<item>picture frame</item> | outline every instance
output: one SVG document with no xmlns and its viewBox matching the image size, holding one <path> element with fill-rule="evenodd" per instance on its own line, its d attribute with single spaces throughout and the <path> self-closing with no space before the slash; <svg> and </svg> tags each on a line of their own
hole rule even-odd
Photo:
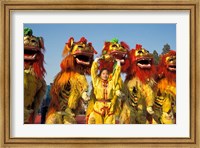
<svg viewBox="0 0 200 148">
<path fill-rule="evenodd" d="M 53 147 L 59 146 L 78 147 L 86 147 L 89 145 L 90 147 L 101 146 L 112 147 L 116 146 L 121 147 L 125 146 L 136 147 L 143 145 L 143 146 L 154 147 L 173 146 L 171 147 L 185 146 L 198 147 L 200 138 L 199 137 L 199 121 L 200 123 L 199 114 L 199 102 L 198 98 L 200 97 L 198 90 L 199 86 L 199 74 L 198 76 L 199 68 L 199 47 L 200 43 L 199 38 L 199 12 L 200 14 L 199 5 L 199 1 L 194 0 L 188 1 L 184 1 L 179 0 L 173 1 L 143 1 L 145 0 L 138 1 L 134 0 L 114 1 L 115 0 L 107 1 L 94 1 L 90 0 L 86 1 L 49 1 L 45 0 L 39 1 L 32 1 L 34 0 L 27 1 L 23 0 L 23 1 L 14 0 L 10 1 L 2 0 L 1 2 L 1 45 L 0 43 L 1 49 L 0 55 L 1 57 L 1 65 L 0 69 L 2 73 L 0 78 L 1 82 L 0 88 L 1 94 L 0 119 L 1 147 L 24 146 L 30 146 L 34 144 L 34 146 L 41 147 L 41 146 L 46 147 L 52 146 Z M 19 10 L 91 10 L 140 10 L 145 11 L 149 10 L 154 11 L 158 10 L 177 11 L 188 10 L 190 13 L 190 87 L 189 85 L 190 93 L 190 138 L 118 138 L 52 138 L 29 138 L 25 137 L 21 138 L 12 138 L 10 135 L 11 131 L 11 120 L 10 113 L 12 109 L 10 103 L 10 99 L 11 95 L 10 90 L 12 86 L 12 82 L 10 78 L 10 71 L 11 65 L 10 61 L 11 49 L 10 40 L 11 36 L 10 32 L 11 18 L 11 12 Z"/>
</svg>

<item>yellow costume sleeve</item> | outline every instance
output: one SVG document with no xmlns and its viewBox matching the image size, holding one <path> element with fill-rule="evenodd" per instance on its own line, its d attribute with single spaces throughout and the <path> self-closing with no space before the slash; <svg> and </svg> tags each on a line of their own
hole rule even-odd
<svg viewBox="0 0 200 148">
<path fill-rule="evenodd" d="M 163 103 L 162 110 L 163 108 L 163 112 L 169 113 L 171 110 L 171 102 L 170 98 L 166 97 Z"/>
<path fill-rule="evenodd" d="M 117 64 L 113 71 L 114 74 L 113 75 L 112 80 L 115 87 L 117 86 L 120 75 L 121 71 L 121 66 L 118 64 Z"/>
<path fill-rule="evenodd" d="M 92 64 L 91 71 L 91 77 L 93 86 L 95 87 L 97 83 L 98 79 L 98 73 L 97 75 L 98 71 L 98 64 L 95 60 Z"/>
<path fill-rule="evenodd" d="M 76 84 L 76 86 L 80 94 L 81 96 L 83 92 L 87 92 L 88 90 L 88 85 L 85 75 L 76 75 L 77 86 Z"/>
<path fill-rule="evenodd" d="M 80 99 L 83 92 L 86 92 L 88 89 L 88 84 L 86 79 L 84 75 L 76 74 L 73 77 L 73 79 L 70 79 L 71 88 L 70 93 L 68 100 L 68 105 L 70 109 L 76 109 L 78 105 Z"/>
<path fill-rule="evenodd" d="M 146 99 L 146 106 L 148 107 L 153 106 L 154 102 L 154 94 L 152 89 L 147 83 L 145 86 L 144 84 L 143 90 L 145 90 L 141 92 L 143 92 Z"/>
</svg>

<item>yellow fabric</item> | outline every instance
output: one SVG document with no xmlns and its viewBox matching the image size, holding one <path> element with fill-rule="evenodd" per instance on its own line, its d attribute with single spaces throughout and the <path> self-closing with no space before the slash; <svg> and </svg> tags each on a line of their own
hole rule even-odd
<svg viewBox="0 0 200 148">
<path fill-rule="evenodd" d="M 128 98 L 124 104 L 120 116 L 120 123 L 123 124 L 136 124 L 136 123 L 140 124 L 144 124 L 148 123 L 146 117 L 147 117 L 147 113 L 146 108 L 148 107 L 152 107 L 154 103 L 154 97 L 153 86 L 153 80 L 151 80 L 146 83 L 141 82 L 138 77 L 134 77 L 133 79 L 126 81 L 125 82 L 125 92 Z M 136 90 L 135 94 L 133 94 L 133 90 Z M 134 100 L 135 104 L 133 102 Z"/>
<path fill-rule="evenodd" d="M 131 122 L 130 121 L 131 117 L 129 116 L 134 115 L 136 114 L 131 114 L 131 108 L 128 104 L 128 103 L 125 102 L 123 105 L 121 114 L 120 115 L 120 119 L 119 117 L 120 124 L 130 124 Z"/>
<path fill-rule="evenodd" d="M 65 96 L 67 97 L 65 98 L 60 97 L 59 99 L 60 106 L 60 110 L 57 112 L 53 112 L 47 117 L 46 122 L 48 124 L 72 124 L 76 123 L 75 117 L 74 116 L 72 112 L 72 110 L 77 110 L 79 103 L 80 100 L 83 92 L 86 92 L 88 89 L 88 84 L 85 75 L 83 75 L 79 73 L 74 73 L 73 71 L 73 74 L 68 74 L 70 75 L 69 79 L 66 83 L 66 80 L 64 85 L 63 83 L 62 86 L 58 93 L 59 95 L 61 92 L 62 96 Z M 66 96 L 65 92 L 66 94 L 65 88 L 65 84 L 66 86 L 69 80 L 70 85 L 71 89 L 70 88 L 69 96 Z M 62 78 L 67 75 L 65 71 L 64 73 L 61 74 L 60 78 Z M 65 112 L 61 109 L 66 108 Z M 60 111 L 62 115 L 62 116 L 59 115 Z M 56 81 L 59 82 L 59 79 Z M 67 106 L 66 103 L 66 102 L 68 102 Z"/>
<path fill-rule="evenodd" d="M 82 93 L 88 90 L 88 85 L 85 75 L 82 75 L 78 73 L 74 73 L 76 74 L 72 76 L 74 77 L 71 77 L 69 81 L 70 81 L 71 88 L 70 93 L 70 95 L 68 99 L 68 107 L 71 109 L 76 109 L 80 100 Z"/>
<path fill-rule="evenodd" d="M 116 117 L 118 117 L 120 115 L 121 109 L 122 101 L 124 98 L 118 96 L 117 97 L 116 92 L 113 99 L 112 100 L 113 105 L 114 103 L 113 109 L 114 107 Z M 122 79 L 123 78 L 119 77 L 118 82 L 115 89 L 115 92 L 117 91 L 120 90 L 121 92 L 121 93 L 125 94 L 124 89 L 124 85 L 122 84 L 124 84 Z"/>
<path fill-rule="evenodd" d="M 113 74 L 111 79 L 108 80 L 108 85 L 106 89 L 107 91 L 107 96 L 109 97 L 106 99 L 110 101 L 105 102 L 101 102 L 101 100 L 105 100 L 104 95 L 104 89 L 103 84 L 101 78 L 97 75 L 98 69 L 98 63 L 94 61 L 92 65 L 91 72 L 92 82 L 94 89 L 94 95 L 95 100 L 93 99 L 90 104 L 93 104 L 93 111 L 90 113 L 88 121 L 88 124 L 115 124 L 115 105 L 117 97 L 115 94 L 116 89 L 119 89 L 118 83 L 121 70 L 121 66 L 117 65 L 116 66 L 114 70 L 114 74 Z M 89 110 L 91 111 L 91 105 L 90 106 Z M 88 111 L 87 114 L 89 113 Z"/>
<path fill-rule="evenodd" d="M 105 117 L 103 117 L 99 114 L 95 112 L 92 112 L 89 117 L 88 124 L 115 124 L 115 115 L 108 115 L 110 116 L 106 115 Z"/>
<path fill-rule="evenodd" d="M 46 90 L 46 82 L 43 80 L 36 78 L 34 74 L 33 76 L 33 72 L 31 68 L 29 69 L 24 71 L 24 122 L 28 122 L 29 117 L 32 112 L 36 112 L 35 113 L 36 116 L 38 109 L 39 111 L 40 104 L 44 98 Z M 34 106 L 32 109 L 31 107 L 33 103 L 34 101 Z M 32 110 L 34 111 L 31 111 Z"/>
<path fill-rule="evenodd" d="M 132 79 L 127 82 L 125 82 L 130 93 L 132 93 L 134 86 L 137 90 L 137 95 L 136 93 L 138 100 L 139 103 L 141 99 L 144 99 L 145 100 L 145 104 L 142 105 L 145 105 L 147 107 L 153 106 L 154 102 L 154 93 L 152 87 L 148 84 L 150 83 L 143 83 L 139 80 L 140 79 L 136 77 Z"/>
<path fill-rule="evenodd" d="M 93 107 L 95 103 L 96 99 L 95 98 L 94 92 L 94 88 L 92 88 L 89 102 L 88 103 L 88 104 L 86 112 L 86 118 L 88 118 L 88 117 L 91 113 L 93 111 Z"/>
<path fill-rule="evenodd" d="M 170 116 L 169 113 L 176 114 L 176 83 L 174 82 L 170 82 L 165 78 L 164 78 L 158 82 L 157 87 L 157 92 L 159 91 L 161 96 L 157 96 L 155 101 L 158 107 L 160 107 L 160 109 L 158 109 L 160 117 L 161 123 L 166 124 L 173 124 L 175 123 L 175 119 L 168 117 Z"/>
<path fill-rule="evenodd" d="M 160 118 L 162 124 L 174 124 L 175 123 L 175 119 L 173 118 L 172 117 L 172 116 L 165 112 L 163 112 L 161 116 L 161 120 Z"/>
<path fill-rule="evenodd" d="M 102 81 L 100 77 L 99 77 L 97 73 L 98 73 L 98 63 L 94 61 L 92 65 L 91 72 L 91 76 L 94 89 L 94 93 L 96 97 L 97 100 L 100 99 L 104 98 L 104 94 L 103 92 L 104 88 L 102 86 Z M 111 80 L 109 81 L 108 82 L 107 92 L 108 94 L 108 99 L 112 99 L 114 96 L 114 92 L 115 94 L 114 90 L 116 89 L 116 85 L 117 85 L 121 70 L 121 66 L 117 65 L 116 64 L 114 75 L 113 75 Z"/>
<path fill-rule="evenodd" d="M 66 110 L 61 112 L 62 111 L 58 112 L 55 112 L 48 116 L 48 118 L 45 123 L 46 124 L 76 124 L 75 116 L 69 108 L 67 109 Z"/>
<path fill-rule="evenodd" d="M 115 117 L 113 109 L 112 111 L 111 109 L 113 105 L 111 102 L 104 102 L 96 101 L 93 108 L 94 111 L 91 114 L 89 118 L 89 124 L 115 124 Z"/>
</svg>

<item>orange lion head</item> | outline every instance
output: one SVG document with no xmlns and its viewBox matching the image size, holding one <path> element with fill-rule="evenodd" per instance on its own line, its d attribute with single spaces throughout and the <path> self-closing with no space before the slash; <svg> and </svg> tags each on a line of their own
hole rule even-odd
<svg viewBox="0 0 200 148">
<path fill-rule="evenodd" d="M 86 40 L 83 36 L 79 41 L 75 42 L 73 37 L 71 37 L 65 45 L 63 52 L 64 59 L 62 61 L 60 65 L 63 72 L 64 71 L 75 71 L 82 72 L 88 74 L 93 61 L 94 54 L 98 54 L 97 53 L 92 45 L 92 43 L 87 43 L 87 38 Z"/>
<path fill-rule="evenodd" d="M 31 66 L 33 67 L 34 73 L 37 75 L 35 76 L 42 79 L 43 77 L 44 79 L 44 75 L 46 72 L 44 66 L 43 67 L 44 61 L 44 56 L 43 52 L 45 48 L 44 47 L 44 42 L 42 37 L 37 37 L 32 35 L 33 33 L 31 29 L 29 28 L 25 28 L 24 31 L 24 65 L 25 69 L 27 69 Z"/>
<path fill-rule="evenodd" d="M 131 79 L 136 76 L 137 77 L 143 82 L 147 81 L 146 80 L 151 78 L 154 77 L 155 67 L 153 63 L 153 55 L 149 53 L 150 52 L 141 46 L 143 45 L 136 44 L 136 48 L 131 50 L 129 55 L 130 63 L 131 63 L 129 67 L 128 72 L 127 79 Z"/>
<path fill-rule="evenodd" d="M 170 81 L 175 81 L 176 79 L 176 51 L 172 50 L 169 51 L 169 52 L 165 54 L 160 56 L 160 62 L 158 66 L 158 74 L 159 78 L 161 78 L 165 77 Z"/>
<path fill-rule="evenodd" d="M 118 39 L 114 38 L 110 41 L 106 41 L 102 50 L 102 55 L 100 55 L 104 58 L 101 60 L 100 61 L 100 65 L 99 69 L 101 70 L 101 69 L 105 68 L 109 70 L 109 72 L 112 72 L 115 59 L 119 59 L 121 62 L 122 68 L 122 72 L 126 72 L 126 68 L 127 69 L 129 64 L 127 59 L 128 59 L 129 50 L 129 46 L 124 42 L 122 40 L 119 44 L 118 41 Z"/>
</svg>

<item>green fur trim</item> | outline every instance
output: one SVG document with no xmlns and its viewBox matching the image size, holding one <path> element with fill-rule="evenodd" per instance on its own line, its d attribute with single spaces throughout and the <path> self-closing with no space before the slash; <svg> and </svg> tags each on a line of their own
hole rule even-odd
<svg viewBox="0 0 200 148">
<path fill-rule="evenodd" d="M 114 39 L 110 40 L 110 42 L 114 43 L 118 43 L 119 40 L 116 38 L 112 38 Z"/>
<path fill-rule="evenodd" d="M 116 38 L 112 38 L 114 39 L 109 40 L 111 41 L 107 40 L 106 42 L 117 43 L 118 43 L 119 40 Z"/>
</svg>

